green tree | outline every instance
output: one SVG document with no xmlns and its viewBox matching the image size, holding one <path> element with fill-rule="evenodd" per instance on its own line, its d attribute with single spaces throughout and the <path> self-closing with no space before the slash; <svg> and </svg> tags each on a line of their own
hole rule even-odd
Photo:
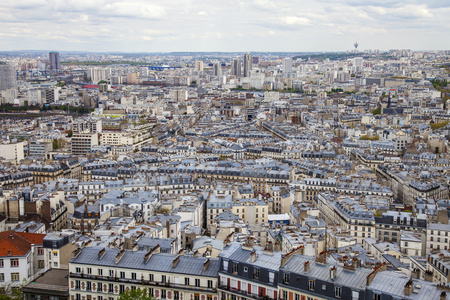
<svg viewBox="0 0 450 300">
<path fill-rule="evenodd" d="M 375 109 L 372 111 L 373 115 L 376 115 L 381 114 L 381 110 L 379 109 Z"/>
<path fill-rule="evenodd" d="M 157 299 L 153 297 L 154 296 L 149 295 L 147 287 L 142 289 L 138 288 L 138 289 L 124 292 L 119 296 L 118 300 L 153 300 Z"/>
</svg>

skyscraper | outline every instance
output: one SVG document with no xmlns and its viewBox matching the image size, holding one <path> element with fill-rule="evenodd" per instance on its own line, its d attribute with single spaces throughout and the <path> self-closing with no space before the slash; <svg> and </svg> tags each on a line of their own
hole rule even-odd
<svg viewBox="0 0 450 300">
<path fill-rule="evenodd" d="M 232 65 L 232 75 L 234 75 L 238 77 L 242 76 L 241 69 L 241 59 L 242 58 L 238 57 L 234 59 Z"/>
<path fill-rule="evenodd" d="M 51 52 L 49 53 L 50 69 L 52 70 L 56 70 L 60 69 L 59 58 L 59 53 L 57 52 Z"/>
<path fill-rule="evenodd" d="M 215 62 L 217 63 L 214 63 L 213 67 L 214 71 L 214 75 L 217 76 L 222 76 L 222 72 L 221 63 L 219 62 Z"/>
<path fill-rule="evenodd" d="M 16 71 L 14 66 L 10 64 L 2 63 L 0 61 L 0 104 L 13 103 L 17 95 L 17 88 Z"/>
<path fill-rule="evenodd" d="M 250 53 L 248 53 L 244 55 L 244 77 L 249 77 L 252 69 L 252 65 L 253 61 L 252 56 Z"/>
<path fill-rule="evenodd" d="M 282 69 L 284 77 L 290 77 L 290 75 L 292 72 L 292 59 L 290 58 L 284 58 L 283 60 Z"/>
</svg>

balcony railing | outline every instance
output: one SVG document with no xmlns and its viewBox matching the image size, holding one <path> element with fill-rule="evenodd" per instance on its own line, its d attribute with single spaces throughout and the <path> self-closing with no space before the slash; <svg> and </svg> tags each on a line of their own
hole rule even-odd
<svg viewBox="0 0 450 300">
<path fill-rule="evenodd" d="M 164 282 L 158 281 L 154 281 L 139 279 L 134 279 L 115 277 L 88 274 L 80 273 L 76 273 L 70 272 L 69 275 L 70 278 L 80 278 L 96 280 L 100 280 L 104 281 L 121 283 L 136 284 L 141 284 L 156 287 L 162 287 L 160 288 L 168 287 L 185 289 L 197 291 L 203 291 L 216 293 L 217 289 L 217 284 L 210 288 L 203 286 L 196 286 L 186 285 L 178 283 L 171 283 L 170 281 Z"/>
<path fill-rule="evenodd" d="M 267 296 L 263 296 L 258 294 L 253 294 L 253 293 L 242 290 L 225 285 L 219 285 L 219 289 L 236 294 L 241 295 L 245 297 L 261 300 L 266 299 L 270 299 L 270 297 L 266 295 Z"/>
</svg>

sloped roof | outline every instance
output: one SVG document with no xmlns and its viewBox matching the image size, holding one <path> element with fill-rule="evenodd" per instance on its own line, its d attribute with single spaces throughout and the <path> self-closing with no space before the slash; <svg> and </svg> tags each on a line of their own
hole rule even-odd
<svg viewBox="0 0 450 300">
<path fill-rule="evenodd" d="M 8 231 L 0 232 L 0 257 L 7 256 L 23 256 L 27 254 L 30 250 L 32 244 L 38 245 L 42 245 L 45 234 L 26 233 L 20 232 Z"/>
</svg>

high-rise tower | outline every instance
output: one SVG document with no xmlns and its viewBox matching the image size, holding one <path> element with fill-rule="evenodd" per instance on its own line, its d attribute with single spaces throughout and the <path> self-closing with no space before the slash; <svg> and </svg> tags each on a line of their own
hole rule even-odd
<svg viewBox="0 0 450 300">
<path fill-rule="evenodd" d="M 49 53 L 50 69 L 52 70 L 56 70 L 60 69 L 59 57 L 59 53 L 57 52 L 51 52 Z"/>
<path fill-rule="evenodd" d="M 244 77 L 249 77 L 252 69 L 252 65 L 253 61 L 252 56 L 250 53 L 248 53 L 244 55 Z"/>
<path fill-rule="evenodd" d="M 242 76 L 241 67 L 241 59 L 242 58 L 238 57 L 234 59 L 232 65 L 232 75 L 236 75 L 234 76 L 238 77 Z"/>
</svg>

